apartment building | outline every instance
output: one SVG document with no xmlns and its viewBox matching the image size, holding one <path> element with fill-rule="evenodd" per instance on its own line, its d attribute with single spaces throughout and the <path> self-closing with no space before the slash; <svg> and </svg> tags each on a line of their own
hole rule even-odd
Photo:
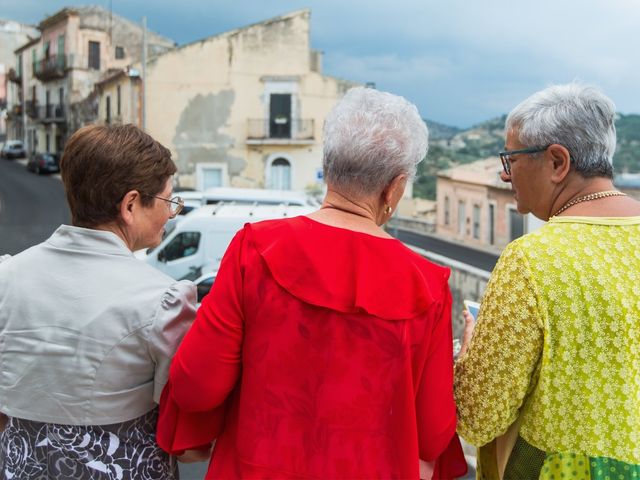
<svg viewBox="0 0 640 480">
<path fill-rule="evenodd" d="M 150 59 L 146 69 L 146 129 L 158 140 L 171 149 L 179 171 L 180 185 L 203 189 L 219 186 L 268 188 L 300 190 L 318 188 L 322 180 L 322 130 L 324 119 L 339 98 L 356 83 L 322 75 L 322 54 L 310 47 L 310 11 L 305 9 L 206 38 L 180 47 Z M 130 94 L 130 87 L 140 87 L 130 69 L 101 84 L 99 122 L 138 123 L 139 97 Z M 120 99 L 120 114 L 114 114 L 114 99 Z M 132 72 L 141 72 L 141 65 L 135 64 Z"/>
<path fill-rule="evenodd" d="M 511 241 L 519 237 L 534 227 L 534 222 L 518 213 L 510 184 L 500 181 L 501 162 L 496 156 L 486 159 L 458 166 L 439 172 L 437 179 L 437 197 L 436 230 L 437 234 L 466 244 L 499 252 Z"/>
<path fill-rule="evenodd" d="M 4 20 L 0 19 L 0 141 L 3 141 L 5 137 L 12 139 L 23 139 L 22 123 L 18 122 L 19 131 L 8 131 L 7 126 L 7 119 L 21 118 L 21 111 L 22 105 L 12 105 L 9 109 L 9 99 L 19 94 L 15 83 L 16 75 L 14 67 L 13 69 L 15 56 L 14 52 L 16 48 L 35 38 L 39 37 L 39 32 L 35 27 L 10 20 Z"/>
<path fill-rule="evenodd" d="M 66 8 L 46 18 L 38 25 L 39 37 L 19 47 L 15 52 L 15 75 L 11 80 L 18 86 L 14 96 L 8 101 L 14 105 L 21 105 L 22 123 L 26 128 L 27 147 L 30 152 L 43 151 L 60 152 L 67 137 L 78 128 L 97 120 L 98 100 L 94 92 L 96 83 L 114 69 L 121 69 L 141 59 L 142 43 L 142 27 L 128 20 L 97 6 Z M 173 48 L 175 42 L 149 31 L 147 35 L 150 53 L 157 54 Z"/>
</svg>

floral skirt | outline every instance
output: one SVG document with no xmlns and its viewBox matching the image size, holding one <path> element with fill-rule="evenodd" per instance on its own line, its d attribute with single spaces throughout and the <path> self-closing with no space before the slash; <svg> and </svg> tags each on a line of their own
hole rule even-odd
<svg viewBox="0 0 640 480">
<path fill-rule="evenodd" d="M 8 480 L 46 480 L 50 479 L 99 480 L 177 480 L 179 476 L 175 461 L 157 446 L 155 439 L 155 429 L 157 421 L 157 408 L 133 420 L 117 424 L 96 426 L 81 426 L 44 423 L 10 417 L 4 432 L 0 433 L 0 478 Z"/>
</svg>

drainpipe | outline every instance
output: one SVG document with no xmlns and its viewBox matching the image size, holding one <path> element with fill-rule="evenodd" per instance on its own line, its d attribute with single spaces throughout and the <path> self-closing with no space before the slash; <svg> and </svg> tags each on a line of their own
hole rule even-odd
<svg viewBox="0 0 640 480">
<path fill-rule="evenodd" d="M 147 52 L 147 21 L 146 16 L 142 18 L 143 30 L 143 34 L 142 57 L 142 129 L 146 131 L 146 114 L 147 92 L 146 74 Z"/>
</svg>

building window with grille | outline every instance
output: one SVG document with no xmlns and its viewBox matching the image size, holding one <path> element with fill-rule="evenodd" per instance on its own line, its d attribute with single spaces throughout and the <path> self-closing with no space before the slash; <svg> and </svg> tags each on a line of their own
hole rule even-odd
<svg viewBox="0 0 640 480">
<path fill-rule="evenodd" d="M 291 164 L 286 158 L 277 158 L 270 164 L 270 184 L 268 188 L 282 190 L 291 190 Z"/>
<path fill-rule="evenodd" d="M 125 51 L 124 47 L 120 46 L 116 46 L 115 49 L 115 58 L 118 59 L 124 59 L 125 57 Z"/>
<path fill-rule="evenodd" d="M 100 42 L 92 41 L 88 41 L 88 53 L 89 51 L 88 60 L 88 68 L 91 69 L 100 70 Z"/>
<path fill-rule="evenodd" d="M 105 120 L 106 124 L 110 124 L 111 122 L 111 99 L 109 95 L 107 95 L 105 99 L 105 108 L 106 112 L 105 113 Z"/>
<path fill-rule="evenodd" d="M 458 206 L 458 234 L 464 237 L 466 233 L 466 205 L 464 201 L 459 201 Z"/>
<path fill-rule="evenodd" d="M 448 196 L 445 196 L 444 201 L 444 222 L 445 226 L 450 224 L 450 201 Z"/>
<path fill-rule="evenodd" d="M 473 238 L 476 239 L 480 239 L 480 215 L 481 209 L 479 205 L 474 205 L 473 208 L 473 226 L 472 224 Z"/>
</svg>

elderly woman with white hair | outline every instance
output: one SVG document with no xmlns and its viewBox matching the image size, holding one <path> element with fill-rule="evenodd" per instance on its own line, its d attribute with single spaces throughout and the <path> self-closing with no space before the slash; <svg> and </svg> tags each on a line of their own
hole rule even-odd
<svg viewBox="0 0 640 480">
<path fill-rule="evenodd" d="M 512 184 L 518 211 L 548 221 L 546 225 L 508 245 L 493 272 L 482 301 L 478 321 L 467 349 L 466 341 L 455 370 L 460 435 L 480 447 L 478 478 L 531 479 L 623 479 L 640 478 L 640 204 L 613 187 L 612 159 L 616 144 L 614 103 L 593 87 L 570 84 L 550 87 L 531 96 L 511 111 L 506 122 L 506 151 L 500 153 L 503 165 L 502 180 Z"/>
<path fill-rule="evenodd" d="M 400 97 L 370 89 L 351 89 L 327 117 L 325 126 L 324 169 L 328 190 L 320 210 L 307 216 L 249 224 L 237 234 L 226 253 L 211 293 L 204 299 L 195 322 L 174 359 L 163 396 L 158 431 L 159 444 L 172 454 L 195 448 L 207 451 L 212 440 L 217 439 L 207 478 L 416 478 L 420 477 L 453 478 L 466 472 L 466 463 L 457 437 L 453 384 L 451 305 L 447 269 L 429 263 L 384 231 L 382 225 L 390 219 L 427 148 L 427 129 L 414 106 Z"/>
</svg>

